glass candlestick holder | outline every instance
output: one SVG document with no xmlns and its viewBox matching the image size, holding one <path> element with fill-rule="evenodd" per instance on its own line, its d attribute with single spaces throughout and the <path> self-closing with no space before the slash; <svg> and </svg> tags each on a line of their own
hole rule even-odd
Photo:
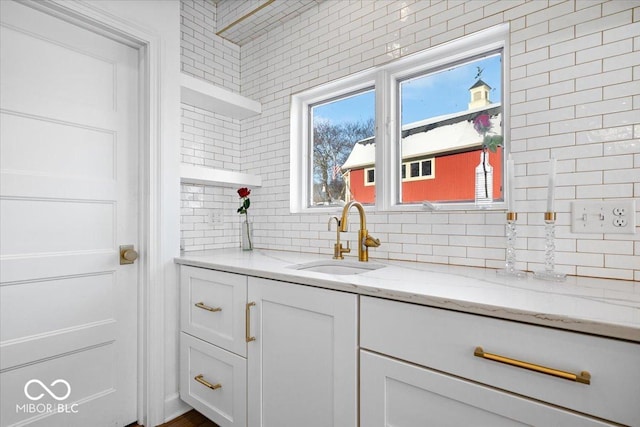
<svg viewBox="0 0 640 427">
<path fill-rule="evenodd" d="M 545 270 L 534 272 L 533 278 L 544 280 L 561 282 L 566 280 L 566 275 L 555 271 L 555 230 L 556 212 L 545 212 L 544 216 L 545 224 Z"/>
<path fill-rule="evenodd" d="M 512 276 L 522 278 L 527 275 L 524 271 L 515 269 L 516 255 L 515 245 L 517 234 L 516 226 L 517 222 L 517 212 L 507 212 L 506 217 L 506 249 L 505 268 L 496 271 L 496 274 L 503 276 Z"/>
</svg>

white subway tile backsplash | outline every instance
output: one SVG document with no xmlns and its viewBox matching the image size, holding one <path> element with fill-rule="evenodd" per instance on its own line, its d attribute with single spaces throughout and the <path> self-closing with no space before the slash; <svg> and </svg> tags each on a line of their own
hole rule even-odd
<svg viewBox="0 0 640 427">
<path fill-rule="evenodd" d="M 636 183 L 640 182 L 640 169 L 618 169 L 616 170 L 604 171 L 604 184 L 618 183 L 622 184 L 631 182 Z"/>
<path fill-rule="evenodd" d="M 611 113 L 624 111 L 628 111 L 632 109 L 632 97 L 626 97 L 624 98 L 619 98 L 603 101 L 586 103 L 576 106 L 576 117 L 580 117 L 603 114 L 607 115 Z M 605 127 L 612 126 L 606 124 L 606 118 L 605 121 Z"/>
<path fill-rule="evenodd" d="M 627 111 L 615 113 L 605 114 L 603 116 L 603 127 L 615 127 L 635 124 L 638 120 L 638 110 L 634 111 Z"/>
<path fill-rule="evenodd" d="M 616 156 L 598 157 L 582 159 L 578 159 L 576 162 L 576 167 L 578 171 L 602 171 L 622 169 L 629 168 L 633 168 L 633 158 L 630 154 L 626 156 Z"/>
<path fill-rule="evenodd" d="M 578 266 L 575 274 L 582 276 L 597 277 L 614 279 L 625 280 L 634 280 L 633 270 L 623 270 L 612 268 L 600 268 L 592 267 Z"/>
<path fill-rule="evenodd" d="M 536 37 L 527 40 L 526 42 L 527 50 L 532 50 L 542 48 L 547 48 L 552 45 L 559 43 L 565 42 L 574 38 L 574 31 L 572 27 L 564 28 L 557 31 L 554 31 L 550 28 L 552 32 Z M 560 53 L 555 53 L 550 56 L 556 56 Z M 571 52 L 574 51 L 570 49 L 566 52 Z"/>
<path fill-rule="evenodd" d="M 528 76 L 520 79 L 516 79 L 511 82 L 512 90 L 514 91 L 525 90 L 533 88 L 538 88 L 546 86 L 549 82 L 549 77 L 548 72 L 544 74 L 539 74 L 532 76 Z M 526 75 L 527 68 L 523 66 Z"/>
<path fill-rule="evenodd" d="M 553 83 L 545 86 L 533 88 L 526 91 L 527 95 L 527 100 L 533 100 L 541 98 L 552 97 L 559 96 L 559 95 L 575 93 L 574 90 L 574 82 L 571 80 L 561 81 L 563 82 Z"/>
<path fill-rule="evenodd" d="M 618 198 L 629 198 L 633 197 L 633 183 L 626 183 L 624 184 L 591 185 L 577 187 L 577 199 L 603 199 L 607 198 L 611 199 Z"/>
<path fill-rule="evenodd" d="M 291 94 L 453 39 L 501 22 L 510 22 L 511 122 L 510 142 L 517 174 L 516 208 L 520 211 L 517 243 L 519 268 L 534 270 L 544 268 L 544 228 L 541 214 L 545 209 L 548 159 L 552 155 L 559 159 L 556 199 L 558 215 L 556 268 L 567 273 L 629 280 L 640 277 L 640 267 L 629 262 L 640 255 L 638 236 L 571 234 L 569 214 L 572 200 L 639 197 L 640 142 L 640 89 L 640 38 L 638 32 L 640 8 L 628 1 L 419 1 L 377 1 L 361 0 L 327 1 L 240 48 L 228 42 L 215 39 L 203 23 L 215 17 L 215 5 L 208 1 L 198 11 L 190 0 L 183 0 L 183 70 L 262 102 L 263 114 L 238 123 L 184 107 L 182 161 L 207 164 L 263 175 L 263 186 L 251 195 L 257 247 L 318 253 L 330 256 L 336 231 L 326 232 L 327 215 L 289 215 L 289 106 Z M 504 212 L 426 212 L 405 213 L 368 212 L 368 230 L 383 241 L 381 247 L 370 250 L 371 257 L 498 268 L 504 268 Z M 236 189 L 207 188 L 199 194 L 183 185 L 183 245 L 188 249 L 239 245 Z M 222 209 L 229 229 L 219 230 L 206 223 L 207 209 Z M 346 239 L 355 240 L 354 215 Z M 204 201 L 198 196 L 211 196 L 212 200 Z"/>
<path fill-rule="evenodd" d="M 628 269 L 637 269 L 639 261 L 638 257 L 631 255 L 624 255 L 614 254 L 616 255 L 609 254 L 605 254 L 605 267 L 609 268 Z"/>
<path fill-rule="evenodd" d="M 632 74 L 632 70 L 628 68 L 595 74 L 576 79 L 576 90 L 579 91 L 592 88 L 603 87 L 625 82 L 629 82 L 633 80 Z"/>
<path fill-rule="evenodd" d="M 516 116 L 522 114 L 533 112 L 545 111 L 549 109 L 549 100 L 550 99 L 539 97 L 543 99 L 536 99 L 538 100 L 524 102 L 525 100 L 523 99 L 516 103 L 512 100 L 511 107 L 511 111 L 512 115 Z"/>
<path fill-rule="evenodd" d="M 548 59 L 527 65 L 527 73 L 529 76 L 537 74 L 566 68 L 575 65 L 576 63 L 574 54 L 570 53 Z"/>
<path fill-rule="evenodd" d="M 550 123 L 557 120 L 566 120 L 573 119 L 575 115 L 574 111 L 574 107 L 565 107 L 561 108 L 527 114 L 527 125 L 534 125 L 544 123 Z M 553 128 L 552 131 L 553 134 Z"/>
<path fill-rule="evenodd" d="M 579 37 L 586 34 L 590 34 L 604 31 L 624 25 L 632 23 L 632 12 L 631 5 L 627 3 L 627 7 L 626 10 L 612 14 L 603 13 L 603 17 L 596 19 L 587 21 L 583 23 L 579 23 L 575 25 L 576 37 Z M 622 2 L 612 1 L 607 3 L 624 3 Z"/>
<path fill-rule="evenodd" d="M 632 241 L 605 241 L 601 239 L 599 240 L 579 240 L 577 248 L 578 252 L 583 252 L 602 253 L 616 255 L 616 254 L 623 255 L 633 255 L 634 245 Z"/>
</svg>

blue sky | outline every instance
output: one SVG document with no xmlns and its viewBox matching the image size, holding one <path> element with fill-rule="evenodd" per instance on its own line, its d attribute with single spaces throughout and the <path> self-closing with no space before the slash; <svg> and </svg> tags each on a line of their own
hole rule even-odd
<svg viewBox="0 0 640 427">
<path fill-rule="evenodd" d="M 492 102 L 501 102 L 501 91 L 500 78 L 501 70 L 500 55 L 477 60 L 467 64 L 444 70 L 425 76 L 405 81 L 401 84 L 402 98 L 402 124 L 410 123 L 432 117 L 467 110 L 470 98 L 468 89 L 476 82 L 478 67 L 482 69 L 481 79 L 492 88 L 489 97 Z M 337 124 L 352 121 L 365 121 L 374 116 L 374 92 L 370 91 L 358 95 L 314 107 L 314 119 L 327 120 Z"/>
</svg>

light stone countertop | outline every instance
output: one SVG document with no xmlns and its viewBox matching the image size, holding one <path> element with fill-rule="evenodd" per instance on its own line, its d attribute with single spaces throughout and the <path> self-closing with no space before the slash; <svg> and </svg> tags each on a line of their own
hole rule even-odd
<svg viewBox="0 0 640 427">
<path fill-rule="evenodd" d="M 383 268 L 358 274 L 338 275 L 298 270 L 289 267 L 314 261 L 333 261 L 330 255 L 265 250 L 243 251 L 238 249 L 185 252 L 175 259 L 176 263 L 342 291 L 511 320 L 633 341 L 640 342 L 640 282 L 569 276 L 566 282 L 550 282 L 533 279 L 530 275 L 525 279 L 497 276 L 495 270 L 489 269 L 410 262 L 370 259 L 369 264 L 384 264 Z M 345 257 L 348 264 L 357 263 L 357 258 Z"/>
</svg>

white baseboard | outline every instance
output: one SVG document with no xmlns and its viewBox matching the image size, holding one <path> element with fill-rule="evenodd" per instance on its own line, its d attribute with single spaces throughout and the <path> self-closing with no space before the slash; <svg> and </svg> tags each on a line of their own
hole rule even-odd
<svg viewBox="0 0 640 427">
<path fill-rule="evenodd" d="M 165 418 L 164 422 L 167 422 L 176 418 L 192 409 L 190 406 L 180 399 L 179 393 L 175 393 L 165 398 L 164 410 Z"/>
</svg>

